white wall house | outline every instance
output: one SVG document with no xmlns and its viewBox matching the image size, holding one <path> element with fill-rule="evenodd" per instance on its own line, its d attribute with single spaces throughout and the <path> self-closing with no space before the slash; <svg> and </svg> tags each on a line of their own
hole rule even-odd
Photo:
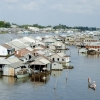
<svg viewBox="0 0 100 100">
<path fill-rule="evenodd" d="M 28 29 L 35 32 L 39 32 L 39 28 L 35 27 L 28 27 Z"/>
<path fill-rule="evenodd" d="M 96 43 L 100 41 L 98 39 L 90 38 L 85 38 L 83 42 L 84 42 L 84 45 L 90 45 L 92 43 Z"/>
<path fill-rule="evenodd" d="M 18 62 L 17 62 L 5 65 L 3 69 L 3 75 L 8 76 L 15 76 L 20 69 L 21 71 L 21 67 L 24 66 L 27 68 L 27 66 L 26 66 L 20 61 Z"/>
<path fill-rule="evenodd" d="M 0 56 L 7 56 L 8 55 L 7 48 L 4 47 L 0 45 Z"/>
<path fill-rule="evenodd" d="M 56 41 L 56 42 L 52 44 L 54 45 L 56 49 L 61 49 L 59 50 L 63 49 L 66 49 L 66 44 L 65 44 L 60 41 Z"/>
<path fill-rule="evenodd" d="M 53 62 L 52 65 L 52 70 L 63 70 L 63 68 L 62 64 L 57 62 Z"/>
<path fill-rule="evenodd" d="M 65 53 L 57 53 L 55 54 L 50 56 L 50 58 L 52 61 L 61 62 L 70 62 L 70 56 L 67 56 L 63 54 Z"/>
</svg>

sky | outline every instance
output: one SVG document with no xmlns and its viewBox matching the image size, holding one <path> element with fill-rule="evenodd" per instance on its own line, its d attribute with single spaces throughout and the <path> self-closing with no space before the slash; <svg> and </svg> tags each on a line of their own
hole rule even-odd
<svg viewBox="0 0 100 100">
<path fill-rule="evenodd" d="M 75 27 L 73 26 L 95 27 L 100 28 L 100 0 L 0 0 L 0 20 L 5 20 L 6 22 L 15 23 L 19 25 L 28 24 L 30 25 L 37 24 L 45 26 L 50 25 L 54 26 L 60 24 L 62 24 L 68 26 Z"/>
</svg>

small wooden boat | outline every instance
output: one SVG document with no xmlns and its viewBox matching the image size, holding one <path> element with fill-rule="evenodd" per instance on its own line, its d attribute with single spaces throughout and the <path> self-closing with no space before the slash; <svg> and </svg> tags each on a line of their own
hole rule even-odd
<svg viewBox="0 0 100 100">
<path fill-rule="evenodd" d="M 23 69 L 19 71 L 18 71 L 15 77 L 18 78 L 28 77 L 29 75 L 29 73 L 28 69 Z"/>
<path fill-rule="evenodd" d="M 92 79 L 88 78 L 88 87 L 94 90 L 96 89 L 96 82 L 94 80 L 91 84 L 91 80 Z"/>
</svg>

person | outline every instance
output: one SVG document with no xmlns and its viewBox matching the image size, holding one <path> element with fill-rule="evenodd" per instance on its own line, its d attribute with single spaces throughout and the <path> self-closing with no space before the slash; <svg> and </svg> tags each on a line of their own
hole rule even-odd
<svg viewBox="0 0 100 100">
<path fill-rule="evenodd" d="M 88 81 L 88 83 L 91 84 L 91 80 L 89 76 Z"/>
</svg>

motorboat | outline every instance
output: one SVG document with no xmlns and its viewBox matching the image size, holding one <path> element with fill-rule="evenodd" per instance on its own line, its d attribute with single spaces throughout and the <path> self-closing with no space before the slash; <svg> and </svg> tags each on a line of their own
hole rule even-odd
<svg viewBox="0 0 100 100">
<path fill-rule="evenodd" d="M 88 78 L 88 87 L 94 90 L 96 89 L 96 82 L 94 80 L 91 84 L 91 80 L 92 79 Z"/>
</svg>

